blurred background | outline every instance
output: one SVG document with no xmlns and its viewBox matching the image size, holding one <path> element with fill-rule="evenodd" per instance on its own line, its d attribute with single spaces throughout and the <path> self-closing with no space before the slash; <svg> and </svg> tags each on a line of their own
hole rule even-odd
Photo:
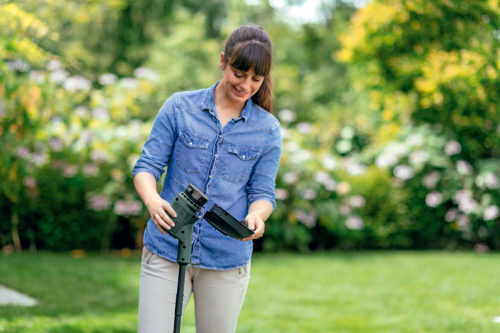
<svg viewBox="0 0 500 333">
<path fill-rule="evenodd" d="M 86 1 L 2 1 L 0 17 L 0 239 L 3 250 L 82 250 L 140 249 L 149 214 L 134 190 L 131 172 L 162 103 L 174 92 L 206 88 L 222 77 L 217 62 L 225 39 L 234 28 L 247 23 L 260 24 L 274 40 L 275 115 L 282 123 L 283 151 L 276 192 L 278 202 L 263 239 L 256 242 L 256 251 L 352 249 L 496 249 L 500 246 L 499 209 L 499 100 L 500 10 L 495 1 L 375 1 L 371 2 L 324 0 L 224 1 L 170 0 L 140 1 L 124 0 Z"/>
<path fill-rule="evenodd" d="M 73 257 L 82 257 L 89 253 L 119 253 L 123 258 L 139 252 L 149 213 L 135 192 L 131 172 L 152 127 L 152 122 L 163 102 L 175 92 L 209 87 L 222 76 L 217 66 L 225 38 L 238 26 L 254 22 L 266 29 L 275 44 L 275 61 L 272 73 L 275 85 L 274 115 L 282 122 L 283 152 L 277 180 L 277 208 L 268 221 L 264 237 L 254 242 L 256 251 L 272 257 L 272 253 L 327 253 L 331 250 L 463 250 L 482 253 L 500 248 L 499 204 L 500 144 L 500 7 L 496 0 L 379 0 L 367 1 L 309 0 L 73 0 L 0 1 L 0 242 L 4 263 L 10 253 L 71 253 Z"/>
</svg>

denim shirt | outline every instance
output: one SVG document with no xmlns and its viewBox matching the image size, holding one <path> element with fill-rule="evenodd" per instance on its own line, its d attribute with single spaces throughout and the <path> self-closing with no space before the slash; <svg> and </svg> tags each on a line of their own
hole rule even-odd
<svg viewBox="0 0 500 333">
<path fill-rule="evenodd" d="M 228 270 L 244 266 L 249 262 L 253 249 L 253 241 L 240 241 L 222 234 L 201 217 L 216 203 L 240 221 L 244 221 L 251 203 L 262 199 L 271 202 L 274 211 L 276 206 L 275 195 L 275 182 L 280 160 L 282 143 L 280 123 L 273 115 L 248 99 L 239 118 L 230 120 L 223 128 L 218 118 L 214 102 L 214 91 L 218 81 L 213 86 L 207 89 L 177 93 L 173 95 L 164 103 L 155 119 L 150 135 L 143 148 L 143 153 L 137 161 L 132 172 L 133 176 L 140 172 L 148 172 L 158 181 L 167 165 L 167 172 L 160 195 L 165 200 L 171 203 L 175 196 L 185 188 L 173 179 L 187 186 L 190 182 L 204 192 L 209 199 L 198 215 L 199 219 L 194 225 L 192 241 L 192 254 L 190 266 L 218 270 Z M 149 218 L 144 237 L 144 244 L 152 252 L 171 261 L 176 261 L 178 241 L 169 234 L 163 235 Z"/>
</svg>

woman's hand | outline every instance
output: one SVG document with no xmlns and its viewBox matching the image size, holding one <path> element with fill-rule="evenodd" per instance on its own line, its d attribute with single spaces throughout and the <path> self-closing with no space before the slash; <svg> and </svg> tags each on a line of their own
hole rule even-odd
<svg viewBox="0 0 500 333">
<path fill-rule="evenodd" d="M 153 200 L 149 201 L 146 206 L 156 226 L 162 234 L 166 235 L 167 233 L 164 229 L 169 230 L 176 225 L 172 220 L 166 213 L 166 211 L 174 218 L 178 216 L 171 206 L 170 203 L 159 196 Z"/>
<path fill-rule="evenodd" d="M 246 216 L 245 221 L 246 222 L 249 229 L 254 231 L 254 235 L 251 236 L 240 240 L 245 241 L 256 239 L 257 239 L 263 236 L 265 229 L 265 224 L 258 212 L 252 212 Z"/>
</svg>

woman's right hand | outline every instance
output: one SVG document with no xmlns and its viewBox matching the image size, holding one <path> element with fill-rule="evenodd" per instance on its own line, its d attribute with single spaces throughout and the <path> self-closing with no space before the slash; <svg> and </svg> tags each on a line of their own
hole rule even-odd
<svg viewBox="0 0 500 333">
<path fill-rule="evenodd" d="M 167 234 L 165 230 L 169 230 L 176 225 L 172 220 L 166 213 L 166 211 L 174 218 L 178 216 L 171 206 L 170 203 L 158 196 L 158 197 L 150 201 L 146 206 L 154 223 L 161 233 L 165 235 Z"/>
</svg>

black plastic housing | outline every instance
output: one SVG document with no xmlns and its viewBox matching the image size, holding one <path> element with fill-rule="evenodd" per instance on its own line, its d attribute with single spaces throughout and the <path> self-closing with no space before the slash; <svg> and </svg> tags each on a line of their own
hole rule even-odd
<svg viewBox="0 0 500 333">
<path fill-rule="evenodd" d="M 205 214 L 203 218 L 208 222 L 215 228 L 225 235 L 237 239 L 242 239 L 254 235 L 254 232 L 248 228 L 245 222 L 241 222 L 236 219 L 222 208 L 214 203 L 213 207 L 207 212 Z"/>
</svg>

